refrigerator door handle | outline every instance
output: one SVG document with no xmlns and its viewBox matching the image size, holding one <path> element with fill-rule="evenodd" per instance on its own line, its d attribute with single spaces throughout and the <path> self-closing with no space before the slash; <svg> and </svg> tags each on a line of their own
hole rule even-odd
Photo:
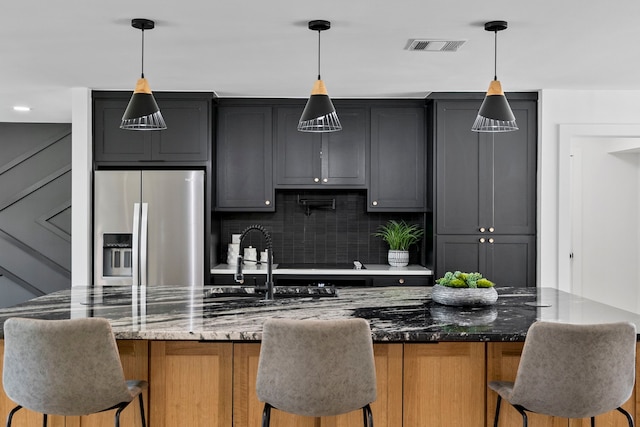
<svg viewBox="0 0 640 427">
<path fill-rule="evenodd" d="M 140 241 L 139 237 L 140 233 L 140 203 L 134 203 L 133 216 L 132 256 L 132 286 L 139 286 L 139 279 Z"/>
<path fill-rule="evenodd" d="M 142 203 L 141 223 L 140 230 L 140 284 L 146 287 L 148 277 L 147 273 L 148 269 L 148 203 Z"/>
</svg>

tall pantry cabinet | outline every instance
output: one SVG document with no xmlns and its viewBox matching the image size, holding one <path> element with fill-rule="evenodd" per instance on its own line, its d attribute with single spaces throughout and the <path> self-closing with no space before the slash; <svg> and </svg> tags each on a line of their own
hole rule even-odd
<svg viewBox="0 0 640 427">
<path fill-rule="evenodd" d="M 441 277 L 447 271 L 479 272 L 500 286 L 535 286 L 536 234 L 537 97 L 533 94 L 519 94 L 518 98 L 507 96 L 519 127 L 518 131 L 499 133 L 472 132 L 471 128 L 483 99 L 433 99 L 434 120 L 435 196 L 435 231 L 436 277 Z"/>
</svg>

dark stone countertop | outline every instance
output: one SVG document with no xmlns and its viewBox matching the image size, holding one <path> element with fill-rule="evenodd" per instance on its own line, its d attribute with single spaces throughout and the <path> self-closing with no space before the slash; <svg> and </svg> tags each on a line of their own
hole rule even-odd
<svg viewBox="0 0 640 427">
<path fill-rule="evenodd" d="M 206 298 L 204 290 L 185 287 L 148 286 L 139 288 L 123 287 L 111 287 L 99 290 L 83 287 L 76 287 L 37 298 L 11 308 L 0 309 L 0 324 L 7 318 L 16 316 L 49 319 L 64 319 L 82 317 L 104 317 L 110 319 L 117 339 L 172 340 L 260 341 L 263 320 L 272 317 L 280 317 L 304 319 L 330 319 L 359 317 L 370 321 L 374 340 L 378 342 L 496 341 L 523 341 L 531 322 L 542 320 L 576 323 L 601 323 L 617 321 L 631 321 L 640 329 L 640 315 L 550 288 L 497 288 L 500 297 L 495 305 L 481 308 L 464 308 L 439 305 L 430 299 L 431 287 L 342 288 L 337 290 L 338 297 L 283 297 L 278 295 L 275 301 L 268 302 L 245 296 L 238 297 L 221 295 L 215 298 Z"/>
</svg>

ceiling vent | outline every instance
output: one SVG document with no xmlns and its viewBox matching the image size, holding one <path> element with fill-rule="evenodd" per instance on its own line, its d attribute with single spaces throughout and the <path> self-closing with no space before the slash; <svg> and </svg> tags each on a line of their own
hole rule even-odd
<svg viewBox="0 0 640 427">
<path fill-rule="evenodd" d="M 415 51 L 447 52 L 454 52 L 458 50 L 467 40 L 439 40 L 417 39 L 410 39 L 406 50 Z"/>
</svg>

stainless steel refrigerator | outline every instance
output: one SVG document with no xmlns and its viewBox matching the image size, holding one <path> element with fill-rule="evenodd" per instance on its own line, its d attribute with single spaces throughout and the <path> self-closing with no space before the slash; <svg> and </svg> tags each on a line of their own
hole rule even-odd
<svg viewBox="0 0 640 427">
<path fill-rule="evenodd" d="M 149 170 L 133 171 L 96 171 L 94 175 L 94 286 L 121 285 L 159 285 L 204 286 L 204 171 L 173 170 L 169 171 Z"/>
</svg>

